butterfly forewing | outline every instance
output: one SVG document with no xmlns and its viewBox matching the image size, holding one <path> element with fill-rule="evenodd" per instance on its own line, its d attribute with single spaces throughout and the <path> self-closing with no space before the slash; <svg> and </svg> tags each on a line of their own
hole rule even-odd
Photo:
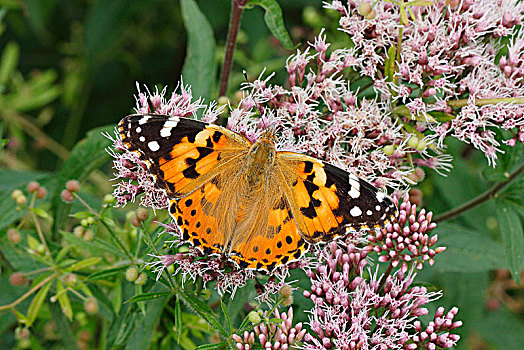
<svg viewBox="0 0 524 350">
<path fill-rule="evenodd" d="M 167 117 L 159 115 L 129 115 L 119 123 L 119 130 L 122 140 L 129 150 L 138 152 L 140 156 L 146 163 L 152 174 L 156 176 L 158 185 L 166 190 L 170 197 L 179 198 L 189 194 L 220 173 L 229 162 L 246 153 L 252 143 L 240 135 L 223 128 L 194 120 L 178 117 Z"/>
<path fill-rule="evenodd" d="M 322 241 L 328 241 L 351 230 L 382 227 L 396 216 L 396 206 L 387 196 L 365 181 L 338 168 L 307 156 L 290 152 L 278 152 L 278 162 L 283 170 L 283 181 L 286 185 L 288 200 L 295 205 L 292 212 L 305 240 L 311 243 Z"/>
</svg>

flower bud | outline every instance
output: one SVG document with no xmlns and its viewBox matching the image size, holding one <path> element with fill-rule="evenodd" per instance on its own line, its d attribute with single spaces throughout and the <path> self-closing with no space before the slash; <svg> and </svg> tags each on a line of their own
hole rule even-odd
<svg viewBox="0 0 524 350">
<path fill-rule="evenodd" d="M 103 199 L 103 202 L 106 204 L 110 204 L 114 202 L 114 197 L 110 194 L 106 194 Z"/>
<path fill-rule="evenodd" d="M 87 313 L 92 315 L 93 314 L 97 313 L 99 308 L 98 307 L 98 303 L 96 299 L 92 297 L 89 297 L 84 303 L 84 308 Z"/>
<path fill-rule="evenodd" d="M 78 192 L 79 190 L 79 186 L 80 186 L 78 181 L 76 180 L 70 180 L 68 181 L 67 181 L 65 186 L 68 191 L 71 192 Z"/>
<path fill-rule="evenodd" d="M 26 197 L 23 195 L 19 196 L 15 199 L 16 203 L 20 206 L 22 206 L 26 204 L 27 202 L 27 197 Z"/>
<path fill-rule="evenodd" d="M 135 267 L 130 267 L 126 270 L 125 275 L 125 277 L 127 281 L 131 282 L 135 282 L 137 279 L 139 275 L 138 269 Z"/>
<path fill-rule="evenodd" d="M 138 210 L 137 208 L 136 214 L 135 214 L 138 219 L 138 220 L 142 221 L 146 221 L 148 218 L 148 212 L 147 210 L 143 208 L 139 208 Z"/>
<path fill-rule="evenodd" d="M 38 190 L 40 186 L 38 182 L 34 181 L 32 181 L 28 183 L 27 187 L 27 191 L 32 194 L 33 193 L 34 193 Z"/>
<path fill-rule="evenodd" d="M 84 234 L 85 230 L 83 226 L 76 226 L 73 230 L 73 234 L 78 238 L 82 238 Z"/>
<path fill-rule="evenodd" d="M 9 281 L 11 285 L 16 286 L 22 286 L 26 284 L 28 279 L 28 278 L 21 273 L 19 272 L 15 272 L 9 277 Z"/>
<path fill-rule="evenodd" d="M 94 239 L 94 234 L 92 230 L 90 229 L 86 229 L 84 233 L 83 238 L 84 241 L 88 242 Z"/>
<path fill-rule="evenodd" d="M 289 285 L 285 284 L 284 284 L 281 288 L 279 292 L 280 296 L 284 298 L 288 298 L 288 297 L 292 296 L 293 292 L 293 290 Z"/>
<path fill-rule="evenodd" d="M 393 155 L 394 151 L 394 146 L 392 145 L 388 145 L 384 147 L 383 150 L 384 153 L 389 156 Z"/>
<path fill-rule="evenodd" d="M 43 199 L 47 195 L 47 191 L 45 187 L 39 187 L 36 194 L 36 198 L 39 199 Z"/>
<path fill-rule="evenodd" d="M 411 136 L 408 142 L 409 147 L 414 148 L 416 148 L 418 146 L 419 142 L 419 138 L 416 136 Z"/>
<path fill-rule="evenodd" d="M 359 14 L 365 16 L 369 14 L 372 10 L 372 9 L 371 5 L 367 2 L 364 2 L 360 4 L 358 11 Z"/>
<path fill-rule="evenodd" d="M 259 324 L 261 322 L 261 318 L 259 314 L 255 311 L 253 309 L 248 315 L 249 320 L 254 324 Z"/>
<path fill-rule="evenodd" d="M 66 189 L 64 189 L 63 191 L 62 189 L 61 196 L 62 200 L 67 203 L 70 203 L 74 201 L 74 197 L 72 193 Z"/>
<path fill-rule="evenodd" d="M 11 194 L 11 198 L 16 201 L 18 197 L 23 196 L 23 192 L 20 190 L 14 190 Z"/>
<path fill-rule="evenodd" d="M 140 273 L 136 280 L 133 282 L 137 285 L 144 285 L 146 283 L 147 279 L 147 275 L 144 273 Z"/>
<path fill-rule="evenodd" d="M 21 237 L 20 233 L 17 229 L 13 228 L 10 228 L 7 232 L 7 236 L 10 241 L 15 244 L 19 243 L 21 241 Z"/>
</svg>

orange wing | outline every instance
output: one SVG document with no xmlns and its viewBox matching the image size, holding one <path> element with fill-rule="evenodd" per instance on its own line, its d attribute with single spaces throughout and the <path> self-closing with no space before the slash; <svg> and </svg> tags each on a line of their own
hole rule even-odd
<svg viewBox="0 0 524 350">
<path fill-rule="evenodd" d="M 352 230 L 382 227 L 396 216 L 396 206 L 386 195 L 370 184 L 343 170 L 308 156 L 289 152 L 278 152 L 277 157 L 285 193 L 300 231 L 307 242 L 312 243 L 323 241 L 329 241 Z"/>
<path fill-rule="evenodd" d="M 166 190 L 170 198 L 181 198 L 197 189 L 220 173 L 229 162 L 245 155 L 252 143 L 242 136 L 227 129 L 217 126 L 185 118 L 152 115 L 129 115 L 119 123 L 119 132 L 122 140 L 128 149 L 138 153 L 140 157 L 148 166 L 149 170 L 156 178 L 158 185 Z"/>
</svg>

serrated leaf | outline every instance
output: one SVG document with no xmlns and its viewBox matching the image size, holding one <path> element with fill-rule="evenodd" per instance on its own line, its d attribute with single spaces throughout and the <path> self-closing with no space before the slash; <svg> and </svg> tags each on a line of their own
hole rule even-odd
<svg viewBox="0 0 524 350">
<path fill-rule="evenodd" d="M 193 0 L 181 0 L 182 15 L 188 36 L 187 51 L 182 73 L 184 83 L 191 85 L 193 96 L 209 99 L 215 87 L 216 65 L 216 43 L 212 28 L 206 17 L 200 10 L 197 3 Z"/>
<path fill-rule="evenodd" d="M 67 268 L 67 271 L 77 271 L 85 268 L 99 263 L 102 259 L 101 257 L 91 257 L 75 263 Z"/>
<path fill-rule="evenodd" d="M 71 321 L 73 316 L 73 312 L 70 301 L 67 295 L 67 293 L 64 289 L 64 287 L 60 279 L 57 279 L 57 298 L 59 302 L 62 311 L 69 321 Z"/>
<path fill-rule="evenodd" d="M 229 334 L 231 334 L 233 329 L 231 318 L 229 311 L 227 307 L 221 299 L 220 305 L 226 321 L 227 329 Z"/>
<path fill-rule="evenodd" d="M 446 247 L 446 251 L 435 257 L 435 269 L 442 272 L 476 272 L 489 271 L 495 269 L 504 269 L 508 266 L 502 245 L 483 235 L 474 230 L 456 224 L 444 223 L 440 223 L 434 231 L 439 237 L 436 246 L 442 247 Z"/>
<path fill-rule="evenodd" d="M 508 202 L 503 200 L 496 200 L 496 205 L 497 219 L 499 223 L 501 237 L 509 266 L 510 271 L 515 281 L 520 284 L 520 273 L 524 268 L 524 238 L 522 224 L 519 216 Z"/>
<path fill-rule="evenodd" d="M 120 266 L 122 267 L 111 268 L 96 272 L 91 274 L 87 277 L 86 281 L 94 281 L 102 279 L 106 279 L 108 278 L 123 273 L 121 272 L 127 268 L 127 266 Z"/>
<path fill-rule="evenodd" d="M 160 298 L 172 295 L 174 295 L 174 293 L 170 291 L 166 292 L 162 292 L 144 293 L 137 295 L 133 296 L 124 303 L 132 303 L 149 300 Z"/>
<path fill-rule="evenodd" d="M 293 44 L 291 40 L 290 36 L 285 27 L 284 24 L 282 12 L 280 6 L 276 0 L 251 0 L 248 4 L 249 7 L 256 5 L 262 7 L 265 11 L 264 19 L 266 24 L 273 35 L 284 47 L 289 50 L 293 49 Z"/>
<path fill-rule="evenodd" d="M 188 294 L 184 291 L 180 291 L 177 295 L 194 311 L 206 321 L 213 329 L 219 333 L 222 337 L 227 338 L 228 334 L 220 323 L 216 318 L 209 306 L 204 303 L 200 300 L 193 296 Z"/>
<path fill-rule="evenodd" d="M 26 326 L 31 326 L 35 320 L 45 299 L 52 284 L 54 278 L 53 278 L 42 286 L 32 300 L 27 313 L 27 321 Z"/>
</svg>

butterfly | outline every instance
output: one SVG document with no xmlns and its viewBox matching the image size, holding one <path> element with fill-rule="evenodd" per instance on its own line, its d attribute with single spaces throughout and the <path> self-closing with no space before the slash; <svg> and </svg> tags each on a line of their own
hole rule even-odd
<svg viewBox="0 0 524 350">
<path fill-rule="evenodd" d="M 396 216 L 397 210 L 392 200 L 369 183 L 339 168 L 312 157 L 298 153 L 276 150 L 275 129 L 265 130 L 255 143 L 242 135 L 223 127 L 181 117 L 150 114 L 134 114 L 126 117 L 119 122 L 118 132 L 122 141 L 129 151 L 136 153 L 156 180 L 156 185 L 165 191 L 169 199 L 169 213 L 181 230 L 183 239 L 207 255 L 216 254 L 226 256 L 241 268 L 270 272 L 277 267 L 299 259 L 308 249 L 310 244 L 330 241 L 353 230 L 381 228 Z"/>
</svg>

